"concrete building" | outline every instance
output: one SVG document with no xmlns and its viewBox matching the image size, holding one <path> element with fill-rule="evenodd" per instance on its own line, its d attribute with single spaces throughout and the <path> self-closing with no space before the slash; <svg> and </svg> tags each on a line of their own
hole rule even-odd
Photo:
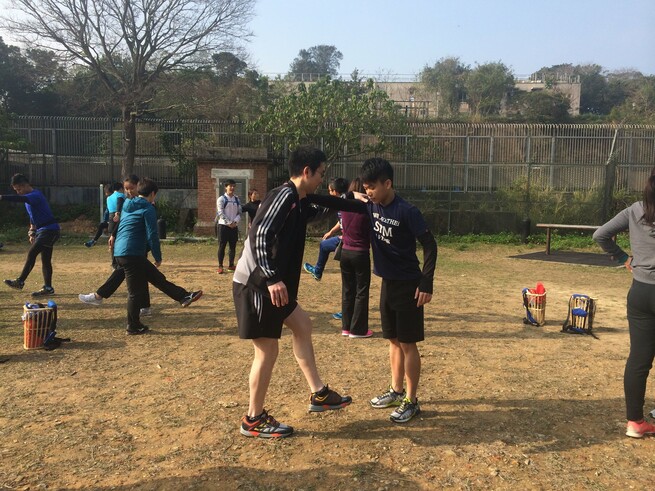
<svg viewBox="0 0 655 491">
<path fill-rule="evenodd" d="M 440 108 L 440 102 L 438 97 L 434 92 L 426 90 L 425 86 L 419 81 L 404 81 L 377 81 L 376 86 L 387 93 L 405 115 L 412 118 L 423 119 L 436 118 L 444 115 Z M 556 77 L 552 80 L 543 80 L 536 74 L 527 78 L 517 80 L 514 87 L 521 91 L 527 92 L 546 91 L 559 92 L 568 96 L 570 100 L 569 115 L 574 116 L 580 115 L 580 102 L 581 86 L 579 77 L 571 76 Z M 469 113 L 469 108 L 467 102 L 461 102 L 460 107 L 460 113 Z M 300 82 L 286 82 L 295 86 Z M 306 84 L 313 83 L 307 80 Z"/>
</svg>

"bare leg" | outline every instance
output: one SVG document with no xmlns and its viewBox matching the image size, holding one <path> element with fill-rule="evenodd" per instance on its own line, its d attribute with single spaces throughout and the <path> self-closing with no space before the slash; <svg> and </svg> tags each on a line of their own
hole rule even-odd
<svg viewBox="0 0 655 491">
<path fill-rule="evenodd" d="M 391 372 L 391 380 L 392 387 L 395 392 L 400 393 L 403 391 L 403 384 L 405 376 L 405 362 L 404 353 L 398 340 L 394 338 L 395 339 L 390 339 L 389 352 Z"/>
<path fill-rule="evenodd" d="M 416 401 L 417 390 L 419 382 L 421 367 L 421 362 L 419 352 L 416 343 L 400 343 L 400 346 L 404 355 L 404 365 L 405 377 L 407 384 L 407 396 L 412 402 Z"/>
<path fill-rule="evenodd" d="M 310 387 L 311 392 L 316 392 L 322 389 L 324 385 L 319 375 L 317 370 L 311 335 L 312 331 L 312 325 L 311 320 L 307 313 L 298 305 L 292 313 L 284 320 L 284 324 L 292 331 L 293 351 L 299 366 L 305 377 Z"/>
<path fill-rule="evenodd" d="M 249 403 L 248 416 L 253 417 L 260 415 L 263 411 L 265 398 L 270 382 L 273 368 L 277 358 L 279 350 L 278 345 L 279 340 L 270 338 L 253 339 L 255 354 L 249 377 L 250 396 Z"/>
</svg>

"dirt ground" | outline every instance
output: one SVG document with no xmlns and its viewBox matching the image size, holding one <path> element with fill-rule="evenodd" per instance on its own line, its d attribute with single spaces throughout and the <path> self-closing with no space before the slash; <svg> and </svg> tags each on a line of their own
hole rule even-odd
<svg viewBox="0 0 655 491">
<path fill-rule="evenodd" d="M 0 489 L 159 489 L 319 490 L 465 489 L 643 489 L 652 487 L 652 470 L 655 466 L 655 439 L 633 440 L 625 437 L 622 375 L 629 344 L 624 299 L 632 278 L 624 269 L 572 265 L 510 258 L 539 248 L 482 245 L 440 248 L 434 299 L 426 308 L 426 341 L 422 343 L 421 417 L 403 426 L 388 421 L 389 410 L 372 410 L 367 401 L 389 385 L 387 343 L 381 338 L 377 305 L 380 282 L 375 276 L 372 283 L 370 325 L 376 334 L 370 339 L 345 339 L 331 314 L 341 309 L 338 263 L 331 260 L 320 284 L 303 273 L 300 302 L 314 320 L 314 343 L 321 377 L 336 390 L 352 395 L 355 402 L 344 410 L 315 414 L 307 413 L 308 388 L 293 357 L 289 334 L 285 332 L 266 404 L 276 418 L 297 428 L 294 437 L 273 441 L 246 438 L 238 433 L 239 420 L 248 407 L 247 379 L 252 353 L 251 343 L 237 339 L 231 292 L 231 275 L 216 275 L 215 244 L 164 244 L 162 271 L 173 281 L 188 288 L 203 288 L 206 296 L 185 310 L 157 291 L 152 293 L 153 316 L 146 321 L 153 331 L 149 335 L 129 337 L 125 335 L 125 287 L 101 307 L 81 305 L 76 294 L 94 291 L 111 271 L 105 245 L 87 249 L 78 240 L 58 244 L 54 256 L 56 297 L 60 313 L 59 335 L 73 340 L 52 352 L 22 349 L 22 305 L 42 283 L 38 263 L 22 293 L 0 287 Z M 560 333 L 570 294 L 577 292 L 599 298 L 595 330 L 600 338 Z M 541 280 L 549 291 L 545 327 L 524 326 L 520 290 Z M 8 244 L 0 253 L 0 279 L 18 276 L 27 246 Z M 309 241 L 305 259 L 315 262 L 317 243 Z M 646 411 L 655 407 L 652 391 L 648 392 Z"/>
</svg>

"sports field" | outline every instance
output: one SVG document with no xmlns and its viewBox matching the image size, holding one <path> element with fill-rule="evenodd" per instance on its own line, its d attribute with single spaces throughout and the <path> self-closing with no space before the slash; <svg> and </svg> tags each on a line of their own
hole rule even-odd
<svg viewBox="0 0 655 491">
<path fill-rule="evenodd" d="M 655 439 L 633 440 L 624 436 L 623 367 L 629 344 L 624 301 L 631 279 L 626 270 L 510 258 L 538 248 L 478 245 L 440 247 L 434 299 L 426 308 L 426 341 L 420 345 L 423 373 L 419 394 L 423 414 L 405 426 L 390 423 L 387 410 L 370 409 L 367 401 L 389 386 L 387 344 L 380 336 L 377 302 L 380 280 L 373 277 L 370 326 L 376 334 L 370 339 L 344 339 L 332 314 L 340 309 L 339 264 L 331 259 L 320 284 L 303 272 L 300 302 L 314 320 L 314 342 L 319 369 L 325 381 L 338 391 L 352 395 L 355 402 L 343 410 L 317 414 L 307 412 L 308 388 L 292 356 L 289 333 L 284 334 L 266 405 L 277 419 L 297 429 L 292 437 L 275 441 L 248 439 L 238 433 L 239 420 L 248 407 L 247 376 L 251 361 L 251 343 L 237 339 L 231 292 L 231 275 L 216 275 L 216 244 L 164 244 L 162 271 L 182 287 L 205 290 L 204 298 L 184 310 L 158 291 L 152 292 L 153 317 L 144 319 L 153 332 L 142 336 L 125 335 L 125 286 L 101 307 L 81 305 L 76 294 L 94 291 L 110 272 L 106 246 L 85 249 L 79 240 L 55 247 L 54 284 L 60 315 L 59 336 L 73 339 L 52 352 L 22 349 L 22 305 L 42 283 L 39 262 L 22 293 L 0 286 L 0 489 L 167 489 L 314 490 L 479 489 L 645 489 L 651 487 L 655 458 Z M 571 293 L 585 293 L 598 298 L 595 330 L 599 338 L 559 333 Z M 545 327 L 524 326 L 521 288 L 543 281 L 548 293 Z M 7 244 L 0 253 L 0 279 L 17 277 L 28 245 Z M 306 260 L 315 262 L 317 242 L 308 242 Z M 648 393 L 646 411 L 655 407 L 651 389 Z"/>
</svg>

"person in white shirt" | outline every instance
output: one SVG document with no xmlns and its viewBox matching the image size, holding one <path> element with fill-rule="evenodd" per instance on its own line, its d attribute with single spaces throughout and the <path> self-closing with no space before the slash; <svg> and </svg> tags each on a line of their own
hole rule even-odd
<svg viewBox="0 0 655 491">
<path fill-rule="evenodd" d="M 224 274 L 224 262 L 226 245 L 229 244 L 228 266 L 226 270 L 234 272 L 235 268 L 236 245 L 238 238 L 238 227 L 241 217 L 241 206 L 238 197 L 234 194 L 236 183 L 233 179 L 227 179 L 224 184 L 226 192 L 217 199 L 216 231 L 219 244 L 218 249 L 218 268 L 217 273 Z"/>
</svg>

